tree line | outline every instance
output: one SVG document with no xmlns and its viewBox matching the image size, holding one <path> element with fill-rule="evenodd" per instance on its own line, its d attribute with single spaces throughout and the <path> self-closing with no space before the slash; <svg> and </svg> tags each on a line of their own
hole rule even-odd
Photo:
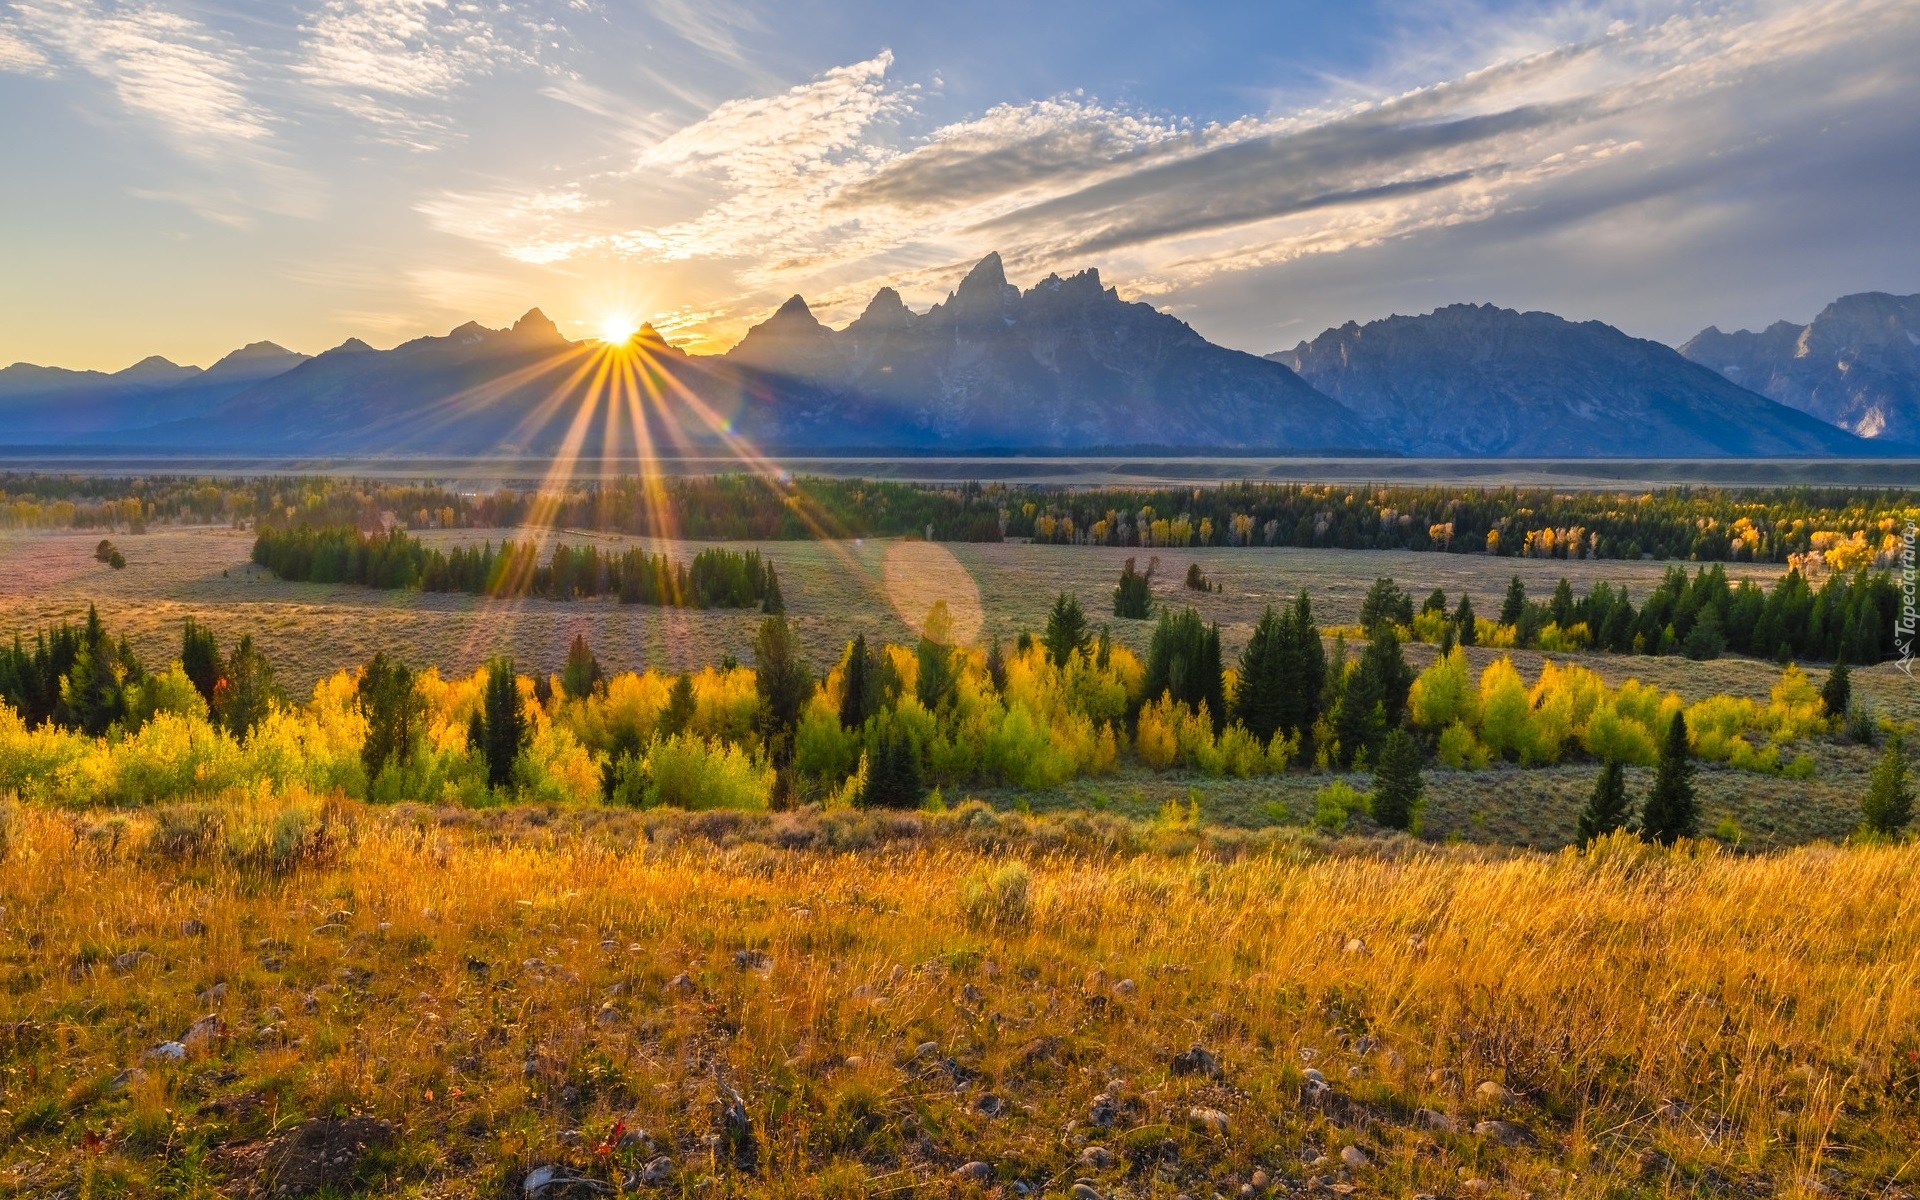
<svg viewBox="0 0 1920 1200">
<path fill-rule="evenodd" d="M 370 587 L 563 600 L 611 596 L 625 603 L 702 608 L 758 608 L 771 614 L 785 610 L 775 567 L 756 550 L 702 549 L 688 564 L 634 547 L 617 552 L 593 546 L 556 545 L 544 558 L 537 543 L 530 541 L 436 549 L 398 529 L 370 535 L 350 526 L 267 528 L 258 530 L 251 561 L 287 581 L 356 584 Z"/>
</svg>

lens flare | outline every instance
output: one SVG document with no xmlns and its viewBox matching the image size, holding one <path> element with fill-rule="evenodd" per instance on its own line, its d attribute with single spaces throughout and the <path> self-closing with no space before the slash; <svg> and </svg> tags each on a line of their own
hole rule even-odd
<svg viewBox="0 0 1920 1200">
<path fill-rule="evenodd" d="M 602 318 L 598 327 L 600 340 L 611 345 L 620 345 L 631 341 L 639 330 L 639 324 L 630 316 L 622 314 L 611 314 Z"/>
</svg>

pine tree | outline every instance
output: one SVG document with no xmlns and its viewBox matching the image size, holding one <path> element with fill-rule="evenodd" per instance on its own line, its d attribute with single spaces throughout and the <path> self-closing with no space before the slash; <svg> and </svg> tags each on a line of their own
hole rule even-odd
<svg viewBox="0 0 1920 1200">
<path fill-rule="evenodd" d="M 1904 752 L 1902 735 L 1896 731 L 1889 738 L 1882 756 L 1872 773 L 1868 792 L 1862 802 L 1863 824 L 1866 829 L 1881 836 L 1896 836 L 1903 832 L 1913 817 L 1914 795 L 1908 777 L 1908 765 Z"/>
<path fill-rule="evenodd" d="M 992 638 L 986 657 L 985 667 L 988 678 L 996 692 L 1003 692 L 1006 684 L 1006 671 L 1005 658 L 1000 639 L 997 635 Z"/>
<path fill-rule="evenodd" d="M 663 739 L 686 733 L 692 726 L 697 710 L 697 701 L 691 674 L 683 671 L 677 675 L 669 690 L 667 702 L 663 708 L 658 723 L 658 736 Z"/>
<path fill-rule="evenodd" d="M 489 787 L 506 788 L 512 785 L 514 763 L 526 738 L 527 722 L 518 690 L 514 667 L 511 659 L 495 658 L 489 664 L 483 700 L 484 719 L 481 726 L 482 742 Z"/>
<path fill-rule="evenodd" d="M 1075 595 L 1063 591 L 1057 597 L 1049 614 L 1043 640 L 1050 659 L 1057 668 L 1066 666 L 1073 653 L 1086 651 L 1091 643 L 1088 621 Z"/>
<path fill-rule="evenodd" d="M 1630 816 L 1630 808 L 1626 793 L 1624 769 L 1619 761 L 1609 758 L 1603 765 L 1587 804 L 1577 820 L 1577 842 L 1584 846 L 1599 838 L 1625 827 Z"/>
<path fill-rule="evenodd" d="M 1821 693 L 1824 708 L 1828 717 L 1834 719 L 1844 719 L 1851 704 L 1851 694 L 1850 673 L 1844 658 L 1835 662 L 1823 685 Z"/>
<path fill-rule="evenodd" d="M 770 559 L 764 566 L 764 579 L 762 593 L 762 612 L 769 615 L 779 615 L 785 612 L 784 601 L 776 572 Z"/>
<path fill-rule="evenodd" d="M 1360 670 L 1371 673 L 1375 682 L 1375 690 L 1383 707 L 1386 725 L 1397 725 L 1404 714 L 1414 675 L 1403 654 L 1398 636 L 1392 627 L 1383 624 L 1376 627 L 1361 659 Z"/>
<path fill-rule="evenodd" d="M 1373 795 L 1372 808 L 1374 819 L 1386 829 L 1411 830 L 1418 815 L 1424 793 L 1420 751 L 1417 742 L 1403 726 L 1396 726 L 1387 736 L 1382 746 L 1373 778 Z"/>
<path fill-rule="evenodd" d="M 127 714 L 126 684 L 133 669 L 130 649 L 125 657 L 90 610 L 89 622 L 78 652 L 60 687 L 61 700 L 72 726 L 91 737 L 103 736 L 116 722 L 124 720 Z"/>
<path fill-rule="evenodd" d="M 1463 646 L 1473 646 L 1477 643 L 1476 617 L 1470 596 L 1463 593 L 1453 616 L 1453 623 L 1457 630 L 1459 644 Z"/>
<path fill-rule="evenodd" d="M 1564 630 L 1574 623 L 1575 602 L 1569 581 L 1563 576 L 1558 582 L 1549 606 L 1551 621 Z"/>
<path fill-rule="evenodd" d="M 244 738 L 267 716 L 273 703 L 281 698 L 270 663 L 255 646 L 250 635 L 243 635 L 230 656 L 216 691 L 216 709 L 219 720 L 235 738 Z"/>
<path fill-rule="evenodd" d="M 413 673 L 404 663 L 379 651 L 363 671 L 357 686 L 357 700 L 368 726 L 362 749 L 362 759 L 368 782 L 373 782 L 388 763 L 403 764 L 411 759 L 415 736 L 424 724 L 427 706 L 415 690 Z"/>
<path fill-rule="evenodd" d="M 1114 596 L 1113 612 L 1115 616 L 1130 619 L 1145 619 L 1150 615 L 1152 606 L 1151 581 L 1155 564 L 1151 564 L 1145 573 L 1137 572 L 1134 558 L 1129 557 L 1125 562 Z"/>
<path fill-rule="evenodd" d="M 1285 631 L 1281 616 L 1269 605 L 1257 623 L 1239 661 L 1239 680 L 1234 714 L 1261 743 L 1268 742 L 1281 727 L 1286 712 Z"/>
<path fill-rule="evenodd" d="M 562 690 L 568 698 L 579 700 L 590 696 L 596 685 L 604 681 L 604 673 L 583 634 L 576 634 L 572 642 L 560 676 Z"/>
<path fill-rule="evenodd" d="M 1283 615 L 1280 641 L 1283 651 L 1278 670 L 1284 682 L 1281 693 L 1283 700 L 1280 728 L 1289 734 L 1298 733 L 1304 738 L 1322 712 L 1322 695 L 1328 680 L 1328 664 L 1306 590 L 1298 594 L 1291 612 Z"/>
<path fill-rule="evenodd" d="M 1375 627 L 1382 624 L 1397 625 L 1411 624 L 1413 613 L 1411 598 L 1389 577 L 1379 577 L 1371 586 L 1363 601 L 1360 614 L 1360 627 L 1370 635 Z"/>
<path fill-rule="evenodd" d="M 1511 578 L 1499 617 L 1499 623 L 1503 625 L 1519 626 L 1525 617 L 1526 609 L 1526 598 L 1524 585 L 1521 577 L 1516 574 Z"/>
<path fill-rule="evenodd" d="M 878 690 L 874 667 L 863 634 L 858 634 L 848 646 L 843 677 L 843 691 L 840 708 L 840 720 L 844 729 L 857 729 L 863 726 L 867 718 L 877 711 L 876 695 Z"/>
<path fill-rule="evenodd" d="M 756 691 L 761 699 L 760 726 L 776 767 L 784 767 L 791 756 L 793 735 L 814 686 L 812 668 L 785 618 L 771 614 L 761 622 L 754 641 Z"/>
<path fill-rule="evenodd" d="M 220 679 L 221 665 L 217 644 L 212 631 L 200 626 L 190 617 L 185 620 L 181 659 L 182 669 L 211 711 L 216 687 Z"/>
<path fill-rule="evenodd" d="M 1197 711 L 1205 704 L 1216 733 L 1226 721 L 1219 627 L 1205 624 L 1196 610 L 1187 608 L 1176 614 L 1163 611 L 1149 647 L 1141 699 L 1150 703 L 1164 695 Z"/>
<path fill-rule="evenodd" d="M 1692 781 L 1694 771 L 1684 716 L 1675 712 L 1658 757 L 1655 779 L 1642 813 L 1641 829 L 1644 836 L 1663 845 L 1671 845 L 1680 839 L 1696 836 L 1698 831 L 1698 808 Z"/>
<path fill-rule="evenodd" d="M 1429 594 L 1421 608 L 1421 613 L 1440 613 L 1444 614 L 1447 610 L 1446 598 L 1443 590 L 1437 587 Z"/>
<path fill-rule="evenodd" d="M 1379 678 L 1375 672 L 1367 670 L 1364 661 L 1351 670 L 1343 672 L 1344 677 L 1332 708 L 1332 724 L 1339 747 L 1341 764 L 1350 766 L 1363 751 L 1372 759 L 1379 747 L 1386 723 Z"/>
</svg>

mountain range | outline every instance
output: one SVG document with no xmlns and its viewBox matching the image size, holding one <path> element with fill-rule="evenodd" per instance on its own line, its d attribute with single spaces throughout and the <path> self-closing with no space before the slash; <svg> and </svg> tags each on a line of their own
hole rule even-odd
<svg viewBox="0 0 1920 1200">
<path fill-rule="evenodd" d="M 1705 332 L 1678 351 L 1598 323 L 1469 304 L 1338 328 L 1266 358 L 1212 344 L 1178 318 L 1121 298 L 1091 270 L 1018 289 L 989 254 L 938 304 L 916 313 L 886 287 L 842 330 L 823 325 L 796 295 L 723 355 L 690 356 L 645 327 L 625 349 L 569 340 L 536 308 L 505 330 L 471 324 L 380 351 L 355 338 L 312 358 L 263 342 L 242 348 L 204 371 L 153 357 L 113 375 L 19 364 L 0 370 L 0 445 L 309 454 L 682 454 L 751 448 L 772 453 L 1136 450 L 1563 457 L 1831 456 L 1901 452 L 1920 439 L 1912 419 L 1920 365 L 1888 332 L 1914 329 L 1915 298 L 1846 297 L 1806 327 L 1777 325 L 1761 334 Z"/>
</svg>

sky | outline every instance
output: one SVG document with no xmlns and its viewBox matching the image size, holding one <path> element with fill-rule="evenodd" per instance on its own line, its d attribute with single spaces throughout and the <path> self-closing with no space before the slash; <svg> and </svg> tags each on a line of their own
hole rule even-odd
<svg viewBox="0 0 1920 1200">
<path fill-rule="evenodd" d="M 1676 344 L 1711 323 L 1729 329 L 1808 319 L 1840 294 L 1920 291 L 1920 12 L 1913 0 L 1506 3 L 1443 0 L 1229 3 L 754 3 L 743 0 L 229 0 L 0 0 L 0 359 L 114 371 L 152 353 L 199 366 L 262 338 L 312 354 L 354 336 L 383 347 L 468 321 L 501 327 L 537 305 L 575 339 L 647 320 L 696 353 L 720 352 L 793 293 L 840 326 L 886 285 L 922 309 L 944 297 L 975 260 L 997 249 L 1017 285 L 1093 267 L 1122 294 L 1179 316 L 1214 341 L 1262 354 L 1334 326 L 1466 300 L 1557 312 Z"/>
</svg>

